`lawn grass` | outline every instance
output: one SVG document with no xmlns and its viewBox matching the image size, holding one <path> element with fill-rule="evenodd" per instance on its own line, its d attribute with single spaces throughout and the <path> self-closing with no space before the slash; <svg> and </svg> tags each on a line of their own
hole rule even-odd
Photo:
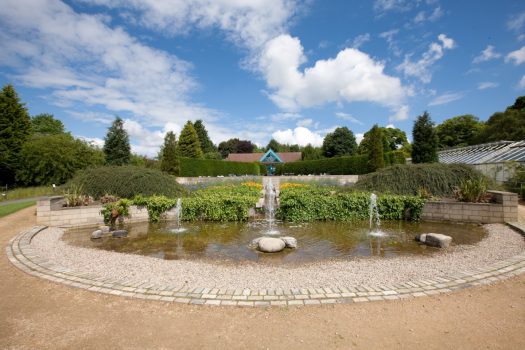
<svg viewBox="0 0 525 350">
<path fill-rule="evenodd" d="M 37 203 L 34 201 L 24 201 L 26 202 L 13 203 L 4 205 L 0 205 L 0 217 L 4 217 L 5 216 L 13 213 L 25 208 L 35 205 Z"/>
<path fill-rule="evenodd" d="M 39 186 L 37 187 L 23 187 L 10 190 L 6 191 L 4 189 L 0 189 L 0 202 L 7 200 L 10 200 L 27 198 L 51 195 L 55 193 L 59 193 L 58 186 L 54 192 L 52 186 Z"/>
</svg>

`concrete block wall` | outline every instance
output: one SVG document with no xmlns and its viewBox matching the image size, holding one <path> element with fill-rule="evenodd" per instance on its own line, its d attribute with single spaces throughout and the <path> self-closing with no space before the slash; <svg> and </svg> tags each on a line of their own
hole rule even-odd
<svg viewBox="0 0 525 350">
<path fill-rule="evenodd" d="M 439 201 L 426 203 L 423 210 L 422 219 L 432 221 L 452 221 L 478 223 L 499 223 L 517 221 L 518 213 L 518 196 L 514 193 L 498 191 L 489 191 L 492 195 L 494 203 L 475 203 L 453 202 L 443 202 Z"/>
<path fill-rule="evenodd" d="M 37 224 L 49 226 L 78 226 L 92 224 L 103 224 L 103 217 L 100 213 L 104 206 L 100 205 L 95 205 L 91 206 L 66 208 L 62 206 L 64 202 L 63 197 L 50 197 L 38 201 L 37 206 Z M 129 207 L 130 217 L 125 219 L 128 222 L 148 221 L 148 214 L 146 208 L 139 208 L 135 206 Z M 173 209 L 165 214 L 170 218 L 175 218 L 175 211 Z"/>
</svg>

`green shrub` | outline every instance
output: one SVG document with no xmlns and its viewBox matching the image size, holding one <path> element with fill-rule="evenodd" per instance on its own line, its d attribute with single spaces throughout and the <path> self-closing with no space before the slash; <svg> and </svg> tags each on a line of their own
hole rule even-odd
<svg viewBox="0 0 525 350">
<path fill-rule="evenodd" d="M 85 193 L 97 199 L 106 194 L 113 195 L 122 198 L 132 198 L 138 195 L 148 196 L 157 195 L 164 195 L 170 197 L 179 197 L 185 194 L 186 190 L 177 182 L 175 177 L 156 169 L 151 169 L 132 166 L 110 166 L 106 167 L 91 168 L 79 171 L 66 187 L 70 188 L 73 186 L 82 187 Z"/>
<path fill-rule="evenodd" d="M 455 195 L 456 199 L 463 202 L 470 202 L 475 203 L 484 202 L 488 201 L 487 190 L 488 189 L 487 182 L 484 178 L 477 178 L 475 179 L 468 179 L 464 181 L 456 188 Z"/>
<path fill-rule="evenodd" d="M 280 205 L 278 209 L 278 216 L 282 219 L 288 221 L 308 221 L 323 220 L 346 221 L 365 220 L 369 218 L 370 193 L 348 192 L 340 193 L 333 188 L 309 186 L 310 187 L 290 187 L 281 191 L 280 200 Z M 413 196 L 384 195 L 378 197 L 378 205 L 380 217 L 387 220 L 401 220 L 409 216 L 412 220 L 416 221 L 420 219 L 424 203 L 423 199 Z"/>
<path fill-rule="evenodd" d="M 176 206 L 178 200 L 174 198 L 168 198 L 164 196 L 153 196 L 146 198 L 139 195 L 134 198 L 133 201 L 134 204 L 140 207 L 146 207 L 147 211 L 148 211 L 149 221 L 154 222 L 158 222 L 162 214 Z"/>
<path fill-rule="evenodd" d="M 260 175 L 260 167 L 259 163 L 250 163 L 232 162 L 220 160 L 187 158 L 180 158 L 180 167 L 179 176 L 187 177 L 208 176 L 216 176 L 223 175 L 221 176 L 234 175 Z"/>
<path fill-rule="evenodd" d="M 456 164 L 434 164 L 420 164 L 398 165 L 391 166 L 380 170 L 376 172 L 361 176 L 353 188 L 356 190 L 405 195 L 414 195 L 423 190 L 435 196 L 452 196 L 455 188 L 468 179 L 474 179 L 485 178 L 483 175 L 471 167 L 466 165 Z"/>
<path fill-rule="evenodd" d="M 384 153 L 385 164 L 386 166 L 398 164 L 405 164 L 406 162 L 406 157 L 404 151 L 400 150 L 395 150 L 397 151 L 392 151 Z"/>
<path fill-rule="evenodd" d="M 132 200 L 126 199 L 121 199 L 115 202 L 107 203 L 100 212 L 102 214 L 105 223 L 110 225 L 112 229 L 115 227 L 115 223 L 118 218 L 130 217 L 129 210 L 129 206 L 133 204 Z"/>
</svg>

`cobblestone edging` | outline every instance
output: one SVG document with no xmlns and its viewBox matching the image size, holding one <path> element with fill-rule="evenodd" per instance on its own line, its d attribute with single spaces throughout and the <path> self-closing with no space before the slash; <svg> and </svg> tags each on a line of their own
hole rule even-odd
<svg viewBox="0 0 525 350">
<path fill-rule="evenodd" d="M 260 290 L 244 289 L 197 288 L 156 285 L 104 278 L 85 273 L 80 273 L 64 267 L 58 266 L 36 255 L 30 244 L 32 238 L 47 226 L 36 226 L 30 230 L 22 233 L 11 239 L 6 249 L 8 258 L 14 265 L 28 274 L 81 289 L 97 292 L 134 298 L 191 304 L 258 307 L 281 306 L 295 306 L 363 302 L 382 300 L 392 300 L 440 294 L 475 286 L 493 283 L 525 272 L 525 251 L 515 256 L 491 265 L 451 275 L 422 280 L 417 280 L 399 284 L 374 287 L 364 285 L 341 287 L 278 289 L 264 289 Z M 524 227 L 512 226 L 523 232 Z"/>
</svg>

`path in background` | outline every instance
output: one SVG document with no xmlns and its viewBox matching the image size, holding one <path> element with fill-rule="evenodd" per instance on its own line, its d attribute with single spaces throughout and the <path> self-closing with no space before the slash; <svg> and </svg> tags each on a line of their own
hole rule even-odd
<svg viewBox="0 0 525 350">
<path fill-rule="evenodd" d="M 0 260 L 0 348 L 77 349 L 139 349 L 152 348 L 203 349 L 401 349 L 525 349 L 525 274 L 495 285 L 469 289 L 449 294 L 408 300 L 314 307 L 261 309 L 195 306 L 130 299 L 80 290 L 27 275 L 10 264 L 2 249 Z M 0 219 L 0 246 L 5 247 L 9 239 L 23 230 L 35 226 L 35 208 L 31 207 Z"/>
</svg>

